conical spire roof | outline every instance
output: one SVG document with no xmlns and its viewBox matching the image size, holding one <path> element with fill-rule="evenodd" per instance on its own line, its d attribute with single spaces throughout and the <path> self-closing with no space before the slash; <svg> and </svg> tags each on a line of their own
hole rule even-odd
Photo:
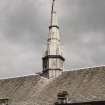
<svg viewBox="0 0 105 105">
<path fill-rule="evenodd" d="M 50 19 L 51 22 L 49 28 L 48 42 L 48 48 L 47 49 L 48 55 L 61 55 L 62 51 L 61 52 L 60 39 L 59 28 L 57 16 L 56 8 L 56 4 L 55 0 L 53 0 L 52 4 L 51 17 L 51 21 Z"/>
</svg>

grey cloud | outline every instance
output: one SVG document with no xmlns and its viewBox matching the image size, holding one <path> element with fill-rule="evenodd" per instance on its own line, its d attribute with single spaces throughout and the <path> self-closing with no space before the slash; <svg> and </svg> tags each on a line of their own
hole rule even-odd
<svg viewBox="0 0 105 105">
<path fill-rule="evenodd" d="M 91 31 L 91 30 L 94 31 L 92 30 L 97 31 L 102 31 L 105 27 L 105 20 L 104 22 L 105 14 L 105 10 L 104 12 L 105 5 L 105 1 L 103 0 L 98 1 L 100 0 L 75 0 L 73 1 L 75 2 L 70 2 L 74 0 L 72 0 L 68 1 L 69 0 L 65 0 L 69 2 L 68 3 L 67 6 L 65 10 L 68 12 L 66 12 L 67 14 L 65 15 L 68 15 L 64 18 L 66 18 L 65 23 L 66 21 L 66 27 L 67 27 L 73 31 L 76 32 Z M 72 4 L 70 7 L 70 3 Z M 73 12 L 71 15 L 72 10 Z"/>
<path fill-rule="evenodd" d="M 1 0 L 0 3 L 0 58 L 1 56 L 0 63 L 0 76 L 1 78 L 18 76 L 32 74 L 38 72 L 42 70 L 41 58 L 44 53 L 44 50 L 46 46 L 46 44 L 48 33 L 48 28 L 50 16 L 51 2 L 52 1 L 46 0 Z M 60 28 L 61 33 L 61 37 L 64 47 L 64 56 L 66 57 L 65 68 L 70 70 L 72 69 L 88 67 L 100 65 L 104 65 L 105 63 L 105 55 L 104 57 L 105 50 L 104 45 L 105 47 L 105 20 L 104 22 L 105 17 L 105 13 L 104 9 L 105 5 L 105 1 L 103 0 L 60 0 L 58 1 L 57 2 L 57 6 Z"/>
<path fill-rule="evenodd" d="M 67 70 L 69 67 L 69 70 L 74 68 L 81 68 L 95 66 L 104 65 L 105 63 L 105 58 L 104 54 L 105 50 L 104 45 L 105 47 L 105 23 L 104 18 L 105 20 L 105 13 L 104 9 L 105 5 L 105 1 L 103 0 L 77 0 L 69 0 L 71 1 L 66 0 L 65 4 L 63 5 L 66 5 L 66 8 L 64 8 L 66 12 L 65 16 L 63 18 L 65 17 L 65 21 L 63 21 L 62 17 L 60 20 L 60 24 L 62 21 L 64 30 L 62 30 L 63 36 L 62 34 L 63 39 L 65 48 L 65 53 L 67 60 L 66 64 Z M 63 37 L 64 34 L 65 37 Z"/>
</svg>

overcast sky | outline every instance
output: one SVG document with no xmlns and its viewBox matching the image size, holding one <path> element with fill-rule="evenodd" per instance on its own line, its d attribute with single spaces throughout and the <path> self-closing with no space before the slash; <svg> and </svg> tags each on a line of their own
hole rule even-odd
<svg viewBox="0 0 105 105">
<path fill-rule="evenodd" d="M 48 34 L 48 27 L 50 19 L 50 15 L 51 5 L 52 0 L 0 0 L 0 78 L 4 78 L 20 76 L 34 74 L 38 72 L 42 71 L 42 63 L 41 59 L 46 47 L 47 38 Z M 64 55 L 66 59 L 65 66 L 65 70 L 73 70 L 81 68 L 98 66 L 105 65 L 105 0 L 57 0 L 57 12 L 59 21 L 60 29 L 62 44 L 64 48 Z"/>
</svg>

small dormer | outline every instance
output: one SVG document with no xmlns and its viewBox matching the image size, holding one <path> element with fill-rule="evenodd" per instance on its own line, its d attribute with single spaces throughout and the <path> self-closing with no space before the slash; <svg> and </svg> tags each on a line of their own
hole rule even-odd
<svg viewBox="0 0 105 105">
<path fill-rule="evenodd" d="M 8 99 L 0 99 L 0 105 L 8 105 Z"/>
<path fill-rule="evenodd" d="M 61 91 L 63 92 L 59 92 L 57 96 L 57 103 L 60 104 L 64 104 L 68 103 L 68 96 L 69 96 L 67 91 Z"/>
</svg>

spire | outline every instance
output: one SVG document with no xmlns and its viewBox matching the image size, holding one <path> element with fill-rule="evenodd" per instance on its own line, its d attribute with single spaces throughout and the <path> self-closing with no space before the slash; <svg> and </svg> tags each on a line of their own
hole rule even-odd
<svg viewBox="0 0 105 105">
<path fill-rule="evenodd" d="M 52 5 L 51 15 L 51 19 L 50 28 L 56 26 L 54 27 L 58 27 L 59 29 L 58 23 L 56 11 L 56 7 L 55 0 L 53 0 Z"/>
<path fill-rule="evenodd" d="M 62 52 L 60 46 L 60 41 L 59 28 L 57 16 L 56 8 L 56 4 L 55 0 L 53 0 L 52 4 L 51 17 L 49 29 L 48 43 L 48 54 L 51 55 L 61 55 Z"/>
<path fill-rule="evenodd" d="M 55 0 L 53 0 L 52 4 L 51 17 L 49 29 L 49 31 L 47 45 L 47 49 L 43 58 L 42 57 L 43 63 L 43 75 L 48 78 L 55 78 L 62 74 L 63 70 L 63 64 L 65 59 L 64 58 L 62 55 L 61 45 L 60 44 L 60 40 L 59 27 L 58 22 L 56 9 L 56 5 Z"/>
</svg>

